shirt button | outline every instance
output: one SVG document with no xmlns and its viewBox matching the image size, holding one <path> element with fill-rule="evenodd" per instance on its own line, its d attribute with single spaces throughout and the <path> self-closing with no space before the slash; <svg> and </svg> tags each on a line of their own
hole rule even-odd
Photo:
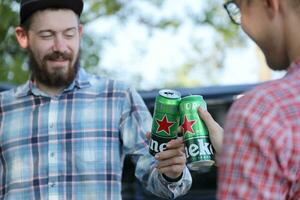
<svg viewBox="0 0 300 200">
<path fill-rule="evenodd" d="M 53 128 L 54 127 L 54 123 L 51 123 L 50 126 L 50 128 Z"/>
<path fill-rule="evenodd" d="M 50 182 L 50 187 L 54 187 L 56 185 L 53 181 L 51 184 Z"/>
<path fill-rule="evenodd" d="M 175 190 L 177 185 L 175 184 L 177 183 L 171 183 L 173 184 L 169 184 L 168 187 L 170 190 L 174 191 Z"/>
<path fill-rule="evenodd" d="M 50 154 L 51 157 L 54 157 L 55 155 L 54 151 L 53 153 L 52 151 Z"/>
</svg>

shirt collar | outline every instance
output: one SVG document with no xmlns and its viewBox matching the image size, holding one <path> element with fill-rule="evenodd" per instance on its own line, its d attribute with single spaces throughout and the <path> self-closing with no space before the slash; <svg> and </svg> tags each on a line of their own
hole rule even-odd
<svg viewBox="0 0 300 200">
<path fill-rule="evenodd" d="M 91 84 L 89 79 L 90 75 L 82 68 L 80 68 L 75 79 L 75 85 L 79 88 L 86 88 L 91 86 Z"/>
<path fill-rule="evenodd" d="M 81 89 L 86 88 L 91 86 L 91 84 L 89 80 L 89 75 L 81 66 L 75 78 L 75 79 L 63 92 L 71 91 L 75 89 L 75 88 L 79 88 Z M 25 84 L 19 87 L 17 87 L 16 92 L 16 97 L 23 97 L 27 96 L 31 94 L 38 96 L 44 96 L 44 93 L 37 88 L 34 83 L 31 77 Z"/>
</svg>

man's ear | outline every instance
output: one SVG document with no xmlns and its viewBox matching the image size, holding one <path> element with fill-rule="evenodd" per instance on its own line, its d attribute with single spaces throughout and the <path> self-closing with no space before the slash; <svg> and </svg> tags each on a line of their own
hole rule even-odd
<svg viewBox="0 0 300 200">
<path fill-rule="evenodd" d="M 16 37 L 19 44 L 21 48 L 22 48 L 26 49 L 28 46 L 28 36 L 26 31 L 21 27 L 17 27 L 15 30 Z"/>
<path fill-rule="evenodd" d="M 79 24 L 79 36 L 82 37 L 83 33 L 83 25 L 81 24 Z"/>
</svg>

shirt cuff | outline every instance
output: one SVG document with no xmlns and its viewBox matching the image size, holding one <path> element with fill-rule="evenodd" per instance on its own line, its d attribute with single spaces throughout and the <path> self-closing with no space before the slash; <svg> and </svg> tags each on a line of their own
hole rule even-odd
<svg viewBox="0 0 300 200">
<path fill-rule="evenodd" d="M 160 173 L 159 172 L 158 177 L 161 183 L 167 187 L 170 191 L 175 192 L 177 189 L 182 187 L 183 185 L 183 179 L 184 175 L 183 177 L 184 171 L 182 174 L 176 182 L 174 182 L 174 179 L 171 179 Z"/>
<path fill-rule="evenodd" d="M 164 174 L 162 174 L 163 178 L 168 182 L 172 183 L 177 182 L 181 180 L 183 176 L 183 171 L 179 177 L 174 179 L 169 177 Z"/>
</svg>

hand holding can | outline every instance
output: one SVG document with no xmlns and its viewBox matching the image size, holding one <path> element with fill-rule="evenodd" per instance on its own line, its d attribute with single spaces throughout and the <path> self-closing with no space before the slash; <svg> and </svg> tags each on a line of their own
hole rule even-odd
<svg viewBox="0 0 300 200">
<path fill-rule="evenodd" d="M 187 165 L 189 169 L 194 170 L 204 170 L 208 168 L 214 164 L 213 153 L 213 149 L 209 137 L 209 133 L 207 128 L 205 124 L 198 114 L 198 108 L 200 107 L 205 110 L 207 110 L 207 106 L 205 101 L 204 101 L 202 96 L 198 95 L 193 95 L 182 98 L 180 105 L 180 119 L 183 132 L 183 136 L 185 144 L 185 148 L 187 160 Z"/>
</svg>

